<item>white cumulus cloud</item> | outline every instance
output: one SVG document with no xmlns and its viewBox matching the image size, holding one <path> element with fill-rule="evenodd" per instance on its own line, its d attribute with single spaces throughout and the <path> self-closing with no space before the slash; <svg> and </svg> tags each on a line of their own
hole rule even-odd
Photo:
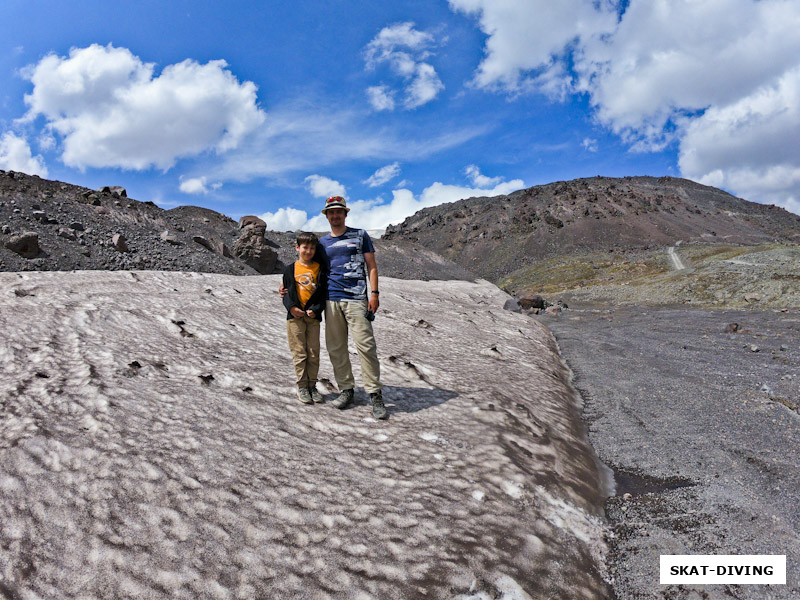
<svg viewBox="0 0 800 600">
<path fill-rule="evenodd" d="M 378 169 L 367 179 L 362 182 L 372 187 L 377 187 L 383 185 L 398 176 L 401 171 L 399 162 L 395 162 Z"/>
<path fill-rule="evenodd" d="M 598 122 L 621 137 L 633 151 L 659 151 L 676 142 L 679 146 L 682 175 L 718 184 L 747 198 L 794 207 L 800 192 L 796 174 L 800 166 L 797 149 L 797 71 L 800 67 L 800 4 L 794 0 L 632 0 L 626 4 L 604 0 L 566 0 L 554 4 L 545 0 L 448 0 L 452 9 L 476 18 L 486 37 L 483 60 L 477 67 L 473 81 L 476 86 L 515 95 L 532 90 L 548 93 L 582 93 L 588 96 Z"/>
<path fill-rule="evenodd" d="M 87 167 L 117 167 L 140 170 L 155 166 L 162 169 L 169 169 L 178 158 L 198 155 L 210 149 L 220 153 L 237 147 L 243 138 L 264 123 L 265 115 L 256 102 L 256 86 L 251 82 L 240 83 L 221 59 L 202 64 L 190 60 L 167 66 L 156 76 L 153 63 L 144 63 L 127 49 L 93 44 L 89 47 L 71 49 L 68 58 L 50 54 L 26 71 L 34 90 L 24 98 L 29 109 L 23 120 L 32 121 L 43 115 L 49 129 L 63 137 L 63 152 L 61 158 L 66 165 L 83 169 Z"/>
<path fill-rule="evenodd" d="M 525 0 L 449 0 L 451 9 L 476 17 L 481 30 L 489 36 L 484 49 L 485 57 L 476 70 L 473 83 L 479 87 L 516 93 L 534 88 L 549 89 L 559 87 L 553 83 L 564 76 L 562 60 L 568 46 L 581 38 L 587 38 L 612 30 L 616 21 L 615 11 L 607 0 L 597 3 L 590 0 Z"/>
<path fill-rule="evenodd" d="M 404 105 L 407 109 L 412 109 L 423 105 L 434 99 L 444 87 L 435 70 L 432 66 L 426 63 L 418 63 L 415 68 L 415 74 L 411 81 L 407 87 Z"/>
<path fill-rule="evenodd" d="M 276 212 L 266 212 L 259 216 L 263 220 L 267 223 L 267 228 L 272 231 L 295 231 L 303 229 L 308 219 L 308 215 L 306 211 L 287 207 L 278 209 Z M 304 230 L 318 231 L 314 229 L 306 229 Z"/>
<path fill-rule="evenodd" d="M 688 125 L 680 146 L 679 163 L 681 172 L 689 177 L 708 184 L 733 189 L 748 199 L 771 203 L 775 197 L 779 196 L 796 208 L 800 194 L 800 79 L 800 66 L 780 77 L 773 85 L 762 87 L 746 97 L 728 105 L 711 108 Z"/>
<path fill-rule="evenodd" d="M 33 156 L 27 140 L 11 132 L 5 132 L 0 139 L 0 169 L 11 171 L 18 171 L 33 175 L 38 175 L 47 178 L 48 170 L 41 155 Z"/>
<path fill-rule="evenodd" d="M 388 202 L 381 198 L 348 201 L 349 213 L 346 221 L 349 226 L 373 230 L 382 229 L 391 224 L 400 223 L 407 217 L 424 208 L 472 197 L 489 197 L 508 194 L 524 187 L 524 182 L 519 179 L 506 182 L 499 181 L 488 188 L 452 185 L 436 182 L 424 189 L 418 197 L 409 189 L 395 189 L 392 193 L 392 199 Z M 281 223 L 291 223 L 286 229 L 299 229 L 311 231 L 329 231 L 329 226 L 324 214 L 315 214 L 308 218 L 306 212 L 288 208 L 281 208 L 275 213 L 266 213 L 268 218 L 264 217 L 271 229 L 276 229 L 270 225 L 269 217 Z"/>
<path fill-rule="evenodd" d="M 370 105 L 377 111 L 390 110 L 388 111 L 394 110 L 396 103 L 394 97 L 394 92 L 385 85 L 380 85 L 367 88 L 367 94 Z"/>
<path fill-rule="evenodd" d="M 582 145 L 587 151 L 592 152 L 598 152 L 598 140 L 593 138 L 587 138 L 583 138 Z"/>
<path fill-rule="evenodd" d="M 182 179 L 181 180 L 179 188 L 181 192 L 189 194 L 207 194 L 222 187 L 222 184 L 218 182 L 208 185 L 207 177 L 201 175 L 201 177 Z"/>
<path fill-rule="evenodd" d="M 381 199 L 371 200 L 361 200 L 347 203 L 351 210 L 346 221 L 350 226 L 368 229 L 382 229 L 391 224 L 398 224 L 421 209 L 472 197 L 493 196 L 508 194 L 524 187 L 522 179 L 499 183 L 490 188 L 484 188 L 452 185 L 436 182 L 424 189 L 420 195 L 416 197 L 409 189 L 397 189 L 392 192 L 392 200 L 384 203 Z"/>
<path fill-rule="evenodd" d="M 315 174 L 306 177 L 304 181 L 308 190 L 314 197 L 321 198 L 327 198 L 333 196 L 339 196 L 346 197 L 346 187 L 337 181 L 324 176 Z"/>
<path fill-rule="evenodd" d="M 501 183 L 503 178 L 501 177 L 497 177 L 491 178 L 481 174 L 478 165 L 470 165 L 465 168 L 464 172 L 473 185 L 479 188 L 490 188 Z"/>
<path fill-rule="evenodd" d="M 387 64 L 394 75 L 400 80 L 404 95 L 403 106 L 407 111 L 423 105 L 434 99 L 445 88 L 434 67 L 425 61 L 431 54 L 429 49 L 436 43 L 432 34 L 416 30 L 413 22 L 406 22 L 392 25 L 384 28 L 369 43 L 363 52 L 367 70 L 373 70 L 383 64 Z M 393 110 L 395 106 L 395 91 L 386 84 L 367 88 L 368 99 L 375 110 Z"/>
</svg>

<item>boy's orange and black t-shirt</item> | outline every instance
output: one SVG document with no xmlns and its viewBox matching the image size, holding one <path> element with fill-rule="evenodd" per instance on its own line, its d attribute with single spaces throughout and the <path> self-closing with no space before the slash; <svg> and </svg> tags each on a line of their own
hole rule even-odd
<svg viewBox="0 0 800 600">
<path fill-rule="evenodd" d="M 307 303 L 318 286 L 319 282 L 319 277 L 320 265 L 314 261 L 308 266 L 304 266 L 298 260 L 294 266 L 294 275 L 299 302 L 304 310 Z"/>
</svg>

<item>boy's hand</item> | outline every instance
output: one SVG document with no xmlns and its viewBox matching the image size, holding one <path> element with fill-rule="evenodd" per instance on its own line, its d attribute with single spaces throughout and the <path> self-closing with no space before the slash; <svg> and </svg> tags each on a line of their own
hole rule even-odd
<svg viewBox="0 0 800 600">
<path fill-rule="evenodd" d="M 283 298 L 288 292 L 287 288 L 284 287 L 283 284 L 281 284 L 278 291 L 281 298 Z"/>
<path fill-rule="evenodd" d="M 305 314 L 301 309 L 295 306 L 292 306 L 290 310 L 291 315 L 295 318 L 302 318 Z"/>
<path fill-rule="evenodd" d="M 314 318 L 316 318 L 316 313 L 312 310 L 307 310 L 306 313 L 309 317 Z"/>
<path fill-rule="evenodd" d="M 379 299 L 377 294 L 370 294 L 370 299 L 368 305 L 370 312 L 376 313 L 378 309 L 380 304 Z"/>
</svg>

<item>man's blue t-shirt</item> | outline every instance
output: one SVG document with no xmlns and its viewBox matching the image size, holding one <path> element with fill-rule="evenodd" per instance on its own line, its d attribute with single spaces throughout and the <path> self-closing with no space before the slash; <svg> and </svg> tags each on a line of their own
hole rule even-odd
<svg viewBox="0 0 800 600">
<path fill-rule="evenodd" d="M 325 248 L 330 268 L 328 283 L 328 300 L 363 301 L 367 299 L 367 274 L 364 253 L 374 252 L 374 246 L 366 231 L 347 227 L 343 235 L 334 237 L 330 234 L 323 236 L 319 241 Z"/>
</svg>

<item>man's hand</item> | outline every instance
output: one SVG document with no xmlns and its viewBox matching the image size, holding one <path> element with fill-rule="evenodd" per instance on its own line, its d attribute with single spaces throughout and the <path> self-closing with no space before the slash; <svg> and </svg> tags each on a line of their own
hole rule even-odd
<svg viewBox="0 0 800 600">
<path fill-rule="evenodd" d="M 295 306 L 291 307 L 290 312 L 294 318 L 301 318 L 306 315 L 305 314 L 301 309 Z"/>
<path fill-rule="evenodd" d="M 380 305 L 379 298 L 378 294 L 370 294 L 370 299 L 368 304 L 370 312 L 376 313 Z"/>
<path fill-rule="evenodd" d="M 316 318 L 316 313 L 312 310 L 307 310 L 305 314 L 309 316 L 311 318 Z"/>
<path fill-rule="evenodd" d="M 283 298 L 288 292 L 287 288 L 284 287 L 282 283 L 278 290 L 281 298 Z"/>
</svg>

